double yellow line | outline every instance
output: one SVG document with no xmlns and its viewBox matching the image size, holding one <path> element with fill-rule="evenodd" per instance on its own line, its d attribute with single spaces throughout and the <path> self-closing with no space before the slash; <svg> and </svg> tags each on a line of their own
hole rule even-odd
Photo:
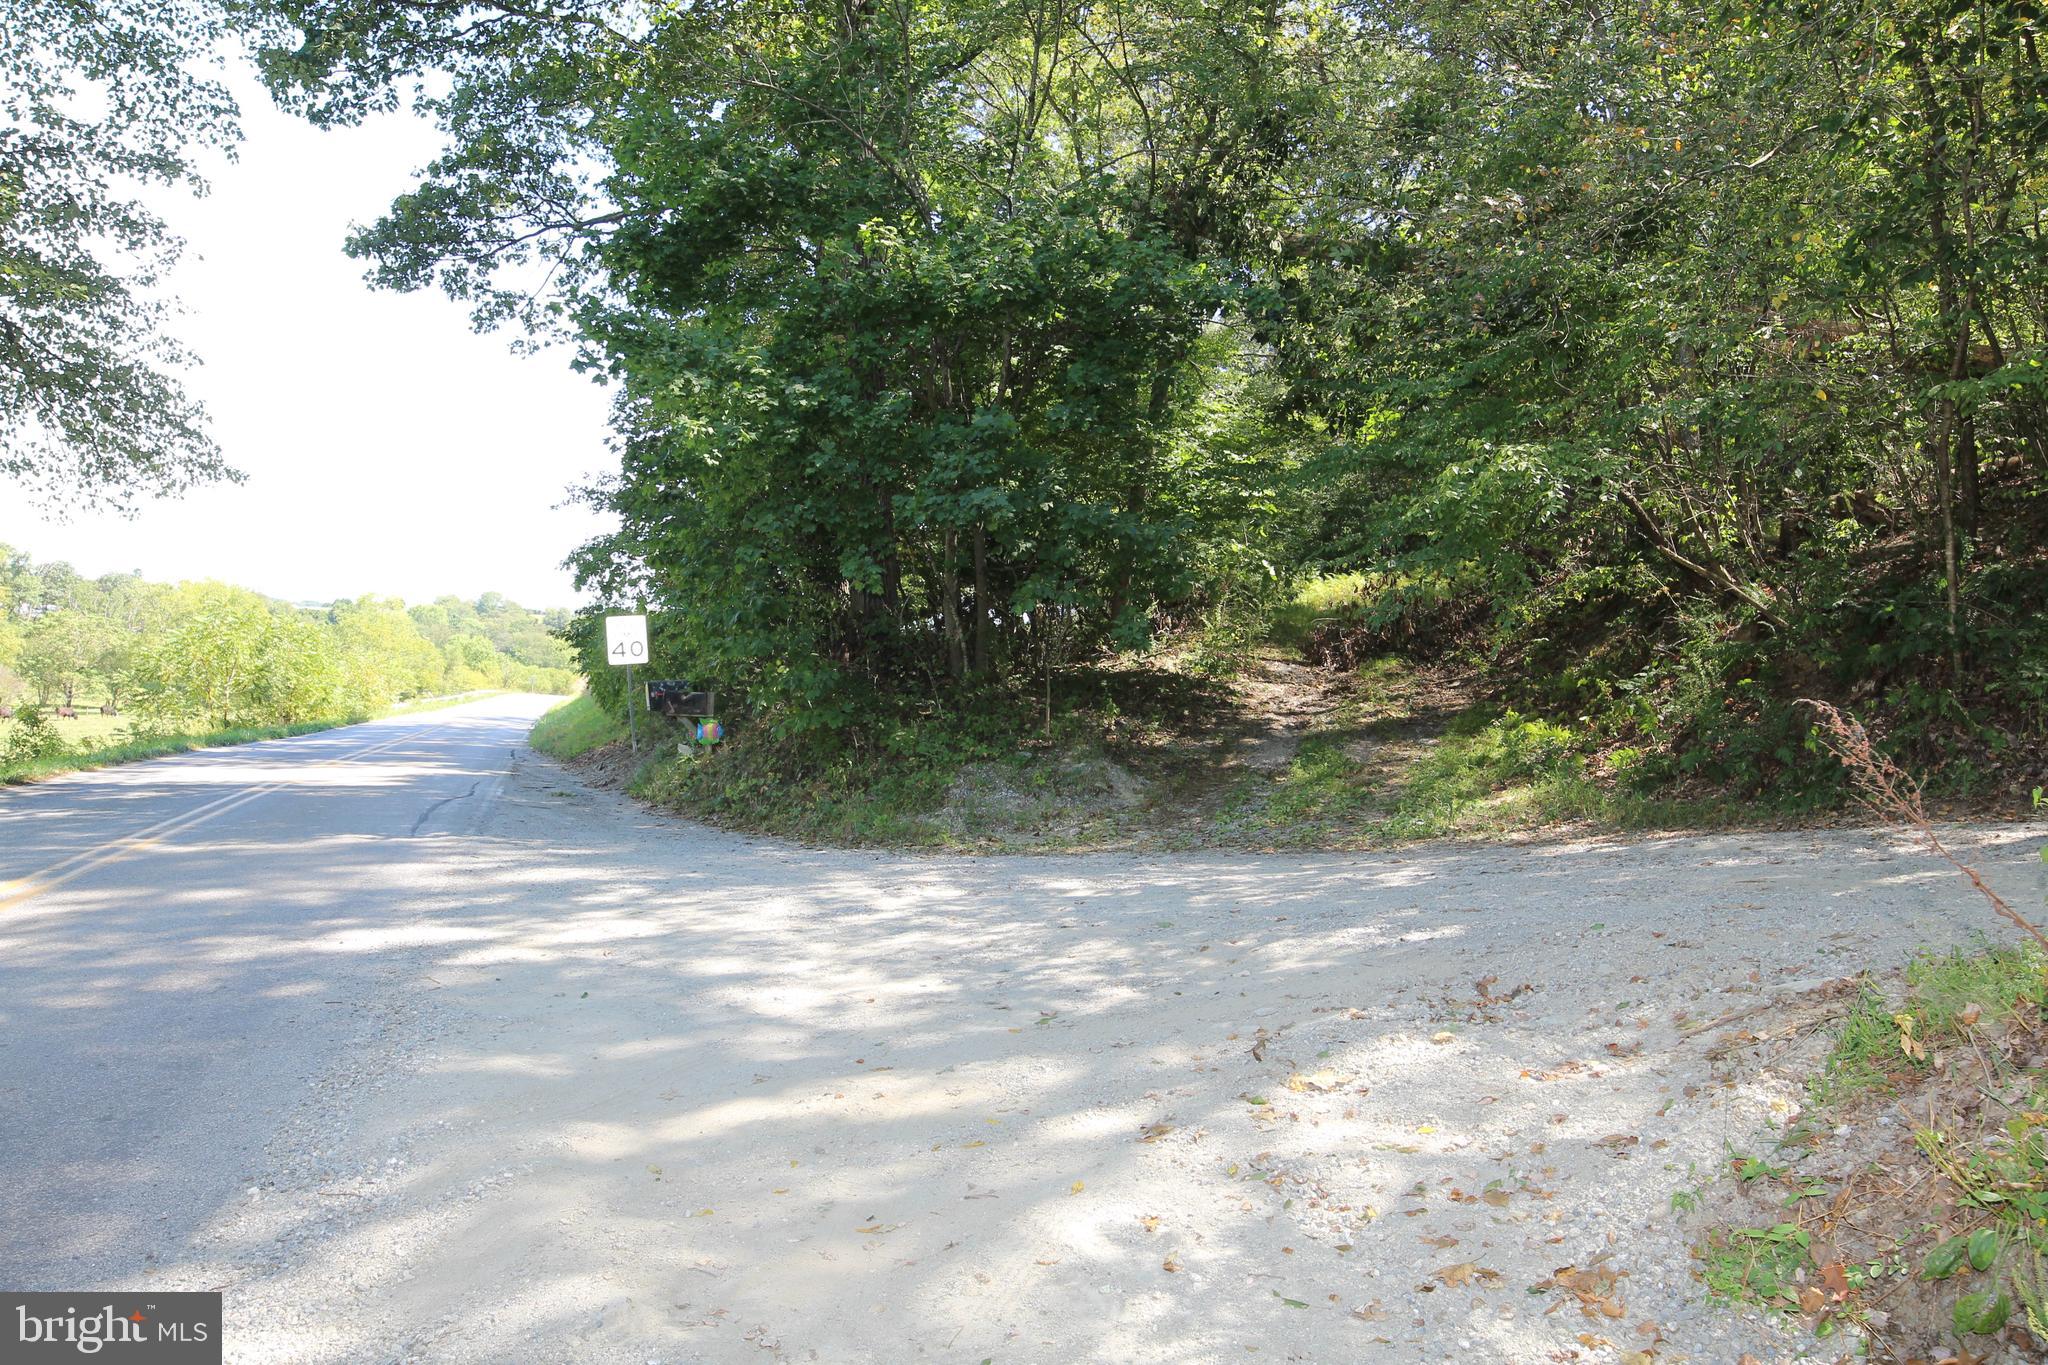
<svg viewBox="0 0 2048 1365">
<path fill-rule="evenodd" d="M 0 881 L 0 911 L 6 911 L 107 864 L 117 861 L 295 783 L 284 779 L 229 793 L 94 848 L 82 851 L 38 871 L 13 880 Z M 316 768 L 338 766 L 407 742 L 437 727 L 429 725 L 335 758 L 320 760 L 307 766 Z"/>
</svg>

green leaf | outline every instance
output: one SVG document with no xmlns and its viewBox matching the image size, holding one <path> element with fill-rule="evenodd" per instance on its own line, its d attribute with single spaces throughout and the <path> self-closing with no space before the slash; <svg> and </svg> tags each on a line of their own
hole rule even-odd
<svg viewBox="0 0 2048 1365">
<path fill-rule="evenodd" d="M 1959 1336 L 1991 1334 L 1998 1331 L 2005 1325 L 2010 1313 L 2010 1302 L 2005 1294 L 1991 1291 L 1980 1291 L 1965 1296 L 1956 1303 L 1952 1315 L 1954 1327 Z"/>
<path fill-rule="evenodd" d="M 1951 1238 L 1932 1249 L 1924 1259 L 1920 1278 L 1925 1281 L 1943 1280 L 1952 1276 L 1964 1265 L 1968 1251 L 1967 1241 L 1963 1238 Z"/>
</svg>

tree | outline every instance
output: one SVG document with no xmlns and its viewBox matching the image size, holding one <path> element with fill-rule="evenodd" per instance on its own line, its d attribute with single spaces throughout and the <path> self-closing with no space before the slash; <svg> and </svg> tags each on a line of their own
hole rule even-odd
<svg viewBox="0 0 2048 1365">
<path fill-rule="evenodd" d="M 442 654 L 422 633 L 399 599 L 368 597 L 335 603 L 329 613 L 338 645 L 354 676 L 353 690 L 362 706 L 383 706 L 392 700 L 426 695 L 440 688 L 445 670 Z"/>
<path fill-rule="evenodd" d="M 1244 547 L 1268 474 L 1191 423 L 1210 374 L 1247 340 L 1231 326 L 1266 243 L 1274 171 L 1323 111 L 1312 72 L 1318 32 L 1269 4 L 1139 4 L 1108 10 L 1062 3 L 666 7 L 617 17 L 573 4 L 493 9 L 486 24 L 422 3 L 374 10 L 297 0 L 275 7 L 295 31 L 265 58 L 273 81 L 321 119 L 348 118 L 378 101 L 394 76 L 437 65 L 453 78 L 447 94 L 426 100 L 453 142 L 422 184 L 350 245 L 388 286 L 439 285 L 474 304 L 479 321 L 572 322 L 589 363 L 621 382 L 622 472 L 592 494 L 625 525 L 577 557 L 581 579 L 618 601 L 642 587 L 672 611 L 671 653 L 781 709 L 785 727 L 847 727 L 873 699 L 914 690 L 949 699 L 1038 668 L 1053 635 L 1088 646 L 1146 639 L 1159 603 L 1186 598 L 1197 544 Z M 562 287 L 556 300 L 529 300 L 521 267 L 537 260 Z"/>
<path fill-rule="evenodd" d="M 131 196 L 133 185 L 203 186 L 188 157 L 193 146 L 225 146 L 233 136 L 234 105 L 219 83 L 196 74 L 223 37 L 225 8 L 201 0 L 112 0 L 83 7 L 64 0 L 9 0 L 7 81 L 0 91 L 0 471 L 47 499 L 129 505 L 141 494 L 175 493 L 196 482 L 232 476 L 204 431 L 204 415 L 174 375 L 190 359 L 162 330 L 168 308 L 149 293 L 178 247 L 162 221 Z"/>
<path fill-rule="evenodd" d="M 36 690 L 39 701 L 47 705 L 54 696 L 66 707 L 74 706 L 78 691 L 92 679 L 109 631 L 104 619 L 76 609 L 64 609 L 41 615 L 27 626 L 18 662 L 19 671 Z"/>
<path fill-rule="evenodd" d="M 136 665 L 137 707 L 156 724 L 168 729 L 193 718 L 219 729 L 266 723 L 270 718 L 268 707 L 275 686 L 265 657 L 276 642 L 277 620 L 268 603 L 255 593 L 218 583 L 187 584 L 179 589 L 177 623 L 149 643 Z"/>
</svg>

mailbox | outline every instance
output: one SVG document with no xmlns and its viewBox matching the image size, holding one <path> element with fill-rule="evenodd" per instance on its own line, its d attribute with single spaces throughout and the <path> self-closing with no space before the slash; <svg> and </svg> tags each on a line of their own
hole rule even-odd
<svg viewBox="0 0 2048 1365">
<path fill-rule="evenodd" d="M 648 710 L 672 719 L 706 717 L 715 713 L 715 691 L 694 689 L 688 682 L 677 680 L 652 680 L 647 685 Z"/>
</svg>

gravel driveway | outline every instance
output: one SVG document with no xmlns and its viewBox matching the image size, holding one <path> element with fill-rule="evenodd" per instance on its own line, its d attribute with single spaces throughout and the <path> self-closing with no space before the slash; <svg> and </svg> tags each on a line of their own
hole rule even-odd
<svg viewBox="0 0 2048 1365">
<path fill-rule="evenodd" d="M 338 931 L 323 950 L 399 952 L 387 992 L 361 1003 L 347 1061 L 312 1084 L 241 1193 L 150 1284 L 226 1288 L 233 1359 L 269 1361 L 1498 1361 L 1832 1359 L 1845 1347 L 1705 1305 L 1669 1195 L 1799 1104 L 1796 1076 L 1709 1063 L 1715 1031 L 1683 1028 L 1997 927 L 1954 873 L 1882 835 L 1842 831 L 1408 850 L 1385 855 L 933 859 L 814 851 L 744 840 L 667 821 L 527 754 L 470 833 L 420 849 L 418 876 L 389 890 L 390 921 Z M 2018 904 L 2040 903 L 2039 825 L 1956 834 Z"/>
</svg>

